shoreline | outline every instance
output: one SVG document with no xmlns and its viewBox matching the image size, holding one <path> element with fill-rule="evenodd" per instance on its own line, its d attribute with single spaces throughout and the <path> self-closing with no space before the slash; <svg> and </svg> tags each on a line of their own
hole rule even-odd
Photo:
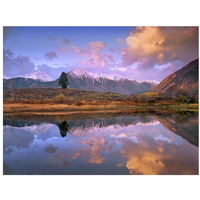
<svg viewBox="0 0 200 200">
<path fill-rule="evenodd" d="M 150 105 L 119 105 L 114 104 L 106 105 L 83 105 L 79 106 L 75 105 L 57 104 L 37 104 L 17 103 L 4 103 L 3 106 L 3 115 L 20 115 L 18 114 L 28 115 L 32 114 L 33 115 L 64 115 L 82 113 L 126 113 L 143 112 L 154 111 L 160 113 L 158 112 L 163 112 L 168 110 L 171 111 L 194 111 L 198 112 L 199 110 L 199 105 L 197 104 L 184 104 L 176 105 L 172 104 L 168 105 L 158 105 L 154 104 Z"/>
</svg>

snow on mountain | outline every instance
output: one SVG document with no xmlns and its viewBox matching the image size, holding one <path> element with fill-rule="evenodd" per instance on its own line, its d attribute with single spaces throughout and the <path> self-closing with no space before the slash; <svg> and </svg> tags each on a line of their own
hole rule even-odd
<svg viewBox="0 0 200 200">
<path fill-rule="evenodd" d="M 73 77 L 84 78 L 82 77 L 89 78 L 93 78 L 89 75 L 88 71 L 84 70 L 86 69 L 79 68 L 77 68 L 69 72 L 69 76 L 70 75 Z"/>
<path fill-rule="evenodd" d="M 21 75 L 17 77 L 28 78 L 36 80 L 41 80 L 39 81 L 44 82 L 53 81 L 53 79 L 44 72 L 40 71 L 33 71 L 33 72 L 25 74 L 26 75 Z"/>
<path fill-rule="evenodd" d="M 138 83 L 150 83 L 154 85 L 157 85 L 161 82 L 154 80 L 137 80 Z"/>
<path fill-rule="evenodd" d="M 111 74 L 113 75 L 108 74 L 98 73 L 90 72 L 82 68 L 77 68 L 69 72 L 70 75 L 74 77 L 83 78 L 83 77 L 86 78 L 94 79 L 99 80 L 100 78 L 104 78 L 112 80 L 118 81 L 122 80 L 121 81 L 127 80 L 133 81 L 135 80 L 132 80 L 121 75 L 115 74 Z M 153 80 L 137 80 L 139 81 L 135 81 L 139 83 L 139 84 L 142 83 L 148 83 L 154 85 L 160 84 L 158 83 L 160 82 Z"/>
<path fill-rule="evenodd" d="M 33 72 L 22 75 L 15 76 L 9 77 L 5 75 L 3 75 L 3 79 L 19 78 L 28 78 L 41 81 L 42 82 L 46 82 L 55 80 L 53 79 L 44 72 L 40 71 L 33 71 Z"/>
<path fill-rule="evenodd" d="M 104 78 L 117 81 L 122 80 L 129 79 L 124 77 L 124 76 L 114 74 L 112 75 L 107 74 L 99 73 L 90 72 L 82 68 L 77 68 L 69 72 L 70 75 L 74 77 L 84 78 L 82 77 L 87 78 L 95 79 L 97 80 L 101 78 Z"/>
<path fill-rule="evenodd" d="M 10 77 L 3 75 L 3 79 L 20 78 L 18 77 L 23 78 L 28 78 L 41 81 L 42 82 L 46 82 L 55 80 L 53 79 L 44 72 L 40 71 L 36 70 L 38 71 L 33 71 L 33 72 L 22 75 L 14 76 Z"/>
</svg>

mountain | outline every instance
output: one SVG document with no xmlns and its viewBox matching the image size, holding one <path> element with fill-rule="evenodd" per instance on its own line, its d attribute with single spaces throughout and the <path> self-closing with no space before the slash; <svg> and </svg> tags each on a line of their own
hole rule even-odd
<svg viewBox="0 0 200 200">
<path fill-rule="evenodd" d="M 198 78 L 198 68 L 199 66 L 198 61 L 200 60 L 196 59 L 177 71 L 170 75 L 161 82 L 158 85 L 151 89 L 151 91 L 156 92 L 161 92 L 167 95 L 173 96 L 177 96 L 179 94 L 184 94 L 188 96 L 189 97 L 198 97 L 198 85 L 199 87 Z"/>
<path fill-rule="evenodd" d="M 44 72 L 40 71 L 33 71 L 33 72 L 26 74 L 22 76 L 19 76 L 23 78 L 28 78 L 41 81 L 42 82 L 46 82 L 53 81 L 53 79 Z"/>
<path fill-rule="evenodd" d="M 95 73 L 89 72 L 84 69 L 80 68 L 76 68 L 68 73 L 69 87 L 70 88 L 80 89 L 85 90 L 90 90 L 106 92 L 113 92 L 122 94 L 126 94 L 139 93 L 147 91 L 153 87 L 158 84 L 156 82 L 144 81 L 140 81 L 140 82 L 133 80 L 131 80 L 122 76 L 118 75 L 108 75 L 100 73 Z"/>
<path fill-rule="evenodd" d="M 108 75 L 100 73 L 93 73 L 81 68 L 77 68 L 67 73 L 69 84 L 68 88 L 80 89 L 85 90 L 96 91 L 109 92 L 113 92 L 122 94 L 126 94 L 139 93 L 145 92 L 157 85 L 158 83 L 154 81 L 145 80 L 139 81 L 131 80 L 120 75 Z M 9 90 L 12 86 L 12 84 L 15 88 L 30 87 L 59 87 L 58 84 L 59 78 L 54 81 L 52 81 L 44 82 L 44 78 L 43 81 L 36 76 L 32 73 L 31 72 L 31 76 L 26 75 L 26 77 L 33 77 L 31 78 L 19 78 L 21 77 L 9 79 L 8 80 L 4 79 L 4 90 Z"/>
<path fill-rule="evenodd" d="M 46 82 L 41 82 L 40 80 L 36 80 L 28 78 L 23 78 L 17 77 L 19 78 L 3 79 L 3 90 L 10 90 L 12 88 L 26 88 L 43 87 L 58 87 L 58 79 L 54 81 Z"/>
<path fill-rule="evenodd" d="M 35 71 L 33 71 L 33 72 L 22 75 L 20 75 L 16 77 L 17 76 L 13 77 L 9 77 L 4 75 L 3 77 L 4 79 L 17 78 L 23 78 L 37 80 L 42 82 L 46 82 L 53 81 L 53 79 L 44 72 L 37 70 Z"/>
</svg>

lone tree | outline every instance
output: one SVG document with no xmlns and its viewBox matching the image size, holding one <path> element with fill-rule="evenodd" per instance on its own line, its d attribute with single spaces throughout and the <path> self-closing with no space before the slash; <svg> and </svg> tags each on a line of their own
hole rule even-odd
<svg viewBox="0 0 200 200">
<path fill-rule="evenodd" d="M 59 79 L 59 86 L 63 87 L 61 88 L 63 89 L 67 88 L 67 85 L 69 85 L 68 78 L 67 79 L 67 74 L 64 72 L 63 71 Z"/>
</svg>

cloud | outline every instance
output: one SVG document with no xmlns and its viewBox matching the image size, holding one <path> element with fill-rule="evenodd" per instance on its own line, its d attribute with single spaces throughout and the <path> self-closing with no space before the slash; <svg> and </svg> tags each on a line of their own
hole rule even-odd
<svg viewBox="0 0 200 200">
<path fill-rule="evenodd" d="M 75 46 L 72 46 L 72 48 L 76 53 L 80 53 L 80 49 Z"/>
<path fill-rule="evenodd" d="M 110 62 L 115 63 L 114 59 L 113 58 L 110 54 L 104 54 L 104 57 L 108 59 Z"/>
<path fill-rule="evenodd" d="M 104 43 L 100 41 L 95 41 L 97 42 L 93 42 L 89 43 L 89 46 L 91 46 L 93 51 L 98 51 L 99 52 L 103 50 L 106 46 L 106 43 Z"/>
<path fill-rule="evenodd" d="M 110 51 L 113 53 L 115 53 L 115 50 L 111 48 L 109 48 L 109 52 Z"/>
<path fill-rule="evenodd" d="M 10 76 L 14 76 L 21 75 L 27 73 L 28 73 L 34 70 L 35 66 L 31 61 L 29 57 L 27 56 L 17 55 L 19 56 L 13 57 L 13 53 L 9 50 L 4 50 L 3 55 L 3 71 L 4 75 Z"/>
<path fill-rule="evenodd" d="M 45 58 L 49 60 L 54 60 L 52 59 L 57 58 L 57 56 L 56 52 L 50 51 L 51 52 L 46 52 L 44 55 Z"/>
<path fill-rule="evenodd" d="M 85 146 L 77 152 L 71 157 L 74 159 L 81 155 L 82 157 L 87 159 L 89 163 L 97 164 L 101 164 L 106 161 L 106 158 L 102 155 L 102 151 L 104 151 L 106 143 L 105 139 L 102 137 L 92 137 L 88 139 L 84 139 L 80 142 Z"/>
<path fill-rule="evenodd" d="M 3 29 L 3 38 L 6 39 L 12 34 L 13 28 L 13 27 L 4 26 Z"/>
<path fill-rule="evenodd" d="M 57 66 L 55 67 L 52 67 L 46 64 L 35 65 L 30 59 L 28 56 L 21 56 L 23 55 L 14 56 L 14 53 L 9 49 L 5 50 L 4 48 L 3 53 L 3 74 L 9 77 L 22 75 L 28 73 L 33 72 L 31 71 L 37 70 L 44 71 L 46 74 L 55 79 L 59 77 L 62 72 L 68 72 L 69 69 L 71 69 L 70 66 L 66 67 L 62 67 L 57 64 L 53 64 Z"/>
<path fill-rule="evenodd" d="M 66 45 L 71 43 L 69 39 L 65 38 L 62 39 L 62 40 L 65 45 Z"/>
<path fill-rule="evenodd" d="M 113 71 L 119 71 L 123 72 L 127 71 L 127 68 L 125 67 L 111 67 L 110 70 Z"/>
<path fill-rule="evenodd" d="M 99 69 L 103 70 L 105 66 L 108 66 L 112 64 L 115 64 L 115 61 L 113 57 L 109 53 L 105 53 L 104 51 L 107 46 L 107 44 L 101 41 L 97 41 L 93 42 L 90 42 L 88 46 L 83 48 L 79 48 L 76 46 L 72 46 L 72 48 L 74 51 L 75 52 L 85 58 L 81 60 L 80 63 L 81 66 L 84 66 L 93 70 L 96 71 L 101 70 Z"/>
<path fill-rule="evenodd" d="M 160 65 L 167 64 L 170 62 L 174 62 L 178 60 L 182 61 L 185 64 L 197 58 L 198 58 L 198 27 L 138 27 L 132 31 L 126 40 L 128 47 L 123 49 L 122 54 L 122 65 L 127 66 L 131 65 L 136 62 L 139 62 L 138 67 L 140 69 L 146 69 L 154 67 L 154 65 Z"/>
<path fill-rule="evenodd" d="M 7 50 L 3 49 L 4 54 L 9 57 L 12 58 L 14 54 L 10 49 L 5 49 Z"/>
<path fill-rule="evenodd" d="M 55 41 L 58 40 L 54 37 L 50 35 L 48 35 L 47 39 L 51 41 Z"/>
<path fill-rule="evenodd" d="M 44 147 L 44 151 L 48 153 L 55 153 L 57 149 L 57 147 L 55 147 L 51 144 L 49 145 Z"/>
<path fill-rule="evenodd" d="M 126 77 L 134 80 L 138 80 L 145 79 L 152 80 L 161 81 L 169 75 L 176 71 L 184 66 L 183 62 L 177 61 L 173 62 L 170 62 L 166 64 L 162 65 L 153 65 L 155 66 L 151 68 L 147 68 L 144 70 L 138 67 L 140 63 L 139 63 L 135 65 L 135 64 L 132 65 L 127 67 L 117 66 L 111 68 L 111 70 L 117 70 L 121 73 L 120 74 Z M 123 69 L 120 71 L 121 67 Z"/>
<path fill-rule="evenodd" d="M 94 70 L 98 69 L 97 68 L 97 67 L 102 69 L 107 65 L 109 65 L 109 63 L 115 63 L 114 59 L 113 58 L 110 54 L 106 53 L 104 53 L 104 49 L 106 48 L 107 44 L 100 41 L 95 41 L 97 42 L 93 42 L 89 43 L 90 48 L 86 51 L 86 56 L 84 57 L 88 57 L 88 59 L 83 60 L 81 64 L 93 69 Z M 73 49 L 77 52 L 78 52 L 78 49 Z M 81 49 L 79 53 L 82 54 L 82 53 Z"/>
<path fill-rule="evenodd" d="M 16 127 L 8 126 L 4 129 L 4 133 L 5 133 L 3 137 L 4 141 L 3 143 L 3 147 L 4 151 L 9 147 L 16 147 L 18 149 L 24 149 L 29 147 L 30 145 L 34 140 L 34 135 L 29 132 L 22 130 L 19 131 Z"/>
<path fill-rule="evenodd" d="M 72 46 L 72 48 L 74 51 L 75 52 L 80 55 L 84 57 L 89 57 L 90 55 L 90 49 L 89 49 L 85 47 L 81 49 L 75 46 Z"/>
<path fill-rule="evenodd" d="M 124 42 L 124 39 L 120 38 L 118 38 L 117 41 L 121 43 Z"/>
<path fill-rule="evenodd" d="M 40 64 L 42 65 L 37 65 L 37 70 L 43 71 L 51 77 L 55 79 L 59 78 L 62 72 L 66 72 L 67 73 L 69 69 L 70 68 L 64 67 L 58 67 L 54 68 L 46 64 Z"/>
</svg>

